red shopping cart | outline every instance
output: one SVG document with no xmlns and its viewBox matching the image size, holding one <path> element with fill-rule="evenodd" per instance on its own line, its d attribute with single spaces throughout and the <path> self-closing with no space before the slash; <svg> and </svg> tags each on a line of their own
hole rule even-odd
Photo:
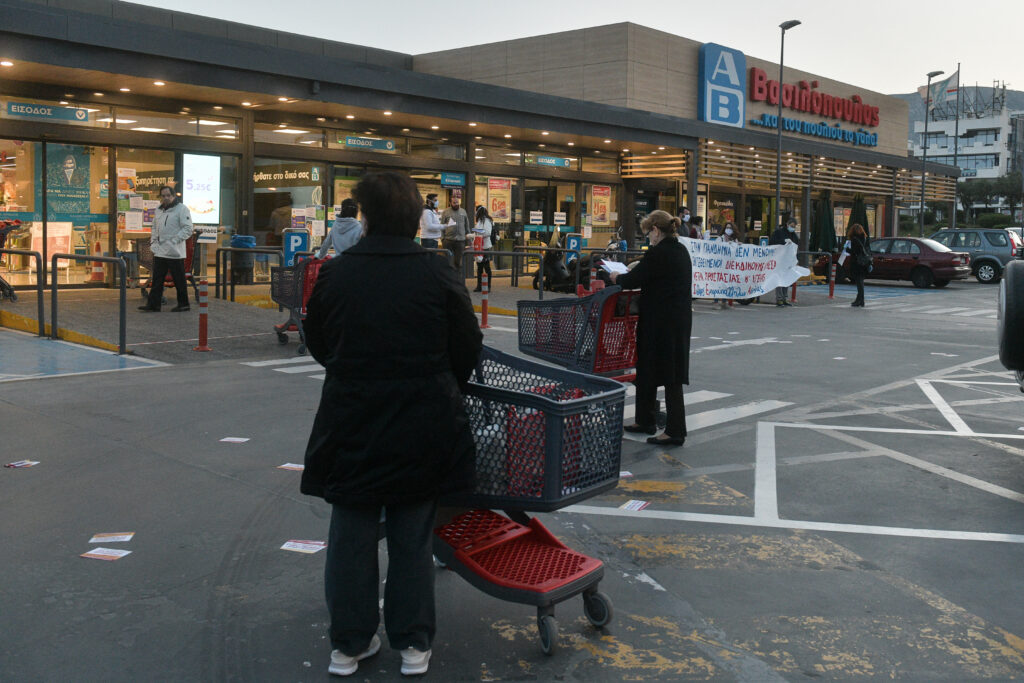
<svg viewBox="0 0 1024 683">
<path fill-rule="evenodd" d="M 274 327 L 279 344 L 288 344 L 288 331 L 297 331 L 301 340 L 296 353 L 302 354 L 306 353 L 305 336 L 303 325 L 306 314 L 306 308 L 321 267 L 327 259 L 304 258 L 291 266 L 277 266 L 271 268 L 271 300 L 289 311 L 289 317 L 287 321 Z"/>
<path fill-rule="evenodd" d="M 478 366 L 463 396 L 476 443 L 476 482 L 474 492 L 445 498 L 442 504 L 472 508 L 435 529 L 434 554 L 477 589 L 500 599 L 535 606 L 542 651 L 550 656 L 557 647 L 558 632 L 554 605 L 582 594 L 584 614 L 595 628 L 606 626 L 612 618 L 612 601 L 597 588 L 605 570 L 601 561 L 568 548 L 527 512 L 549 512 L 586 500 L 618 485 L 625 387 L 609 379 L 562 370 L 484 347 Z"/>
<path fill-rule="evenodd" d="M 153 286 L 152 277 L 154 257 L 149 240 L 142 238 L 134 241 L 139 265 L 149 272 L 149 279 L 141 285 L 141 294 L 143 299 L 148 299 L 148 290 Z M 198 233 L 194 233 L 186 241 L 186 254 L 184 266 L 186 286 L 191 285 L 193 289 L 196 302 L 199 302 L 198 284 L 192 272 L 194 255 L 198 237 Z M 173 278 L 168 274 L 164 281 L 164 287 L 174 287 Z M 165 297 L 161 303 L 166 303 Z"/>
<path fill-rule="evenodd" d="M 21 229 L 22 221 L 16 220 L 0 220 L 0 249 L 4 248 L 9 234 Z M 13 287 L 0 275 L 0 301 L 5 298 L 9 299 L 12 303 L 17 301 L 17 294 Z M 6 258 L 11 259 L 10 254 Z"/>
<path fill-rule="evenodd" d="M 635 380 L 637 319 L 637 310 L 640 292 L 636 290 L 623 290 L 618 285 L 598 289 L 588 296 L 541 301 L 518 301 L 519 350 L 525 354 L 542 359 L 574 371 L 610 377 L 622 382 Z"/>
</svg>

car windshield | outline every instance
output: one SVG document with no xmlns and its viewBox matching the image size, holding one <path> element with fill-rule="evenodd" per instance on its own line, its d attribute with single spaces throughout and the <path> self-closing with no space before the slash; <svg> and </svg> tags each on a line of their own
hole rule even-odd
<svg viewBox="0 0 1024 683">
<path fill-rule="evenodd" d="M 939 252 L 949 252 L 953 250 L 944 245 L 932 239 L 925 238 L 923 239 L 919 239 L 919 242 L 934 251 Z"/>
</svg>

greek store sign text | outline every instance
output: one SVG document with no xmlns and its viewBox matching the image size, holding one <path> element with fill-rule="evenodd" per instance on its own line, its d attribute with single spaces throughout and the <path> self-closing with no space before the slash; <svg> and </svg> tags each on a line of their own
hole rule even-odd
<svg viewBox="0 0 1024 683">
<path fill-rule="evenodd" d="M 782 122 L 784 131 L 804 134 L 835 141 L 850 143 L 859 146 L 877 146 L 878 134 L 870 133 L 863 129 L 853 130 L 844 129 L 837 123 L 830 126 L 824 122 L 816 123 L 783 117 Z M 765 113 L 760 118 L 750 120 L 751 125 L 775 129 L 778 125 L 778 116 Z"/>
</svg>

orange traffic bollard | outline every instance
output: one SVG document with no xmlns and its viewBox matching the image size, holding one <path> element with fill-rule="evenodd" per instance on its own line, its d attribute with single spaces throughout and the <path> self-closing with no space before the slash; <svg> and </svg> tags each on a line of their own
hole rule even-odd
<svg viewBox="0 0 1024 683">
<path fill-rule="evenodd" d="M 195 351 L 206 352 L 213 351 L 208 345 L 208 281 L 204 279 L 200 281 L 199 294 L 199 345 L 193 349 Z"/>
<path fill-rule="evenodd" d="M 481 312 L 481 320 L 480 329 L 489 329 L 490 327 L 488 323 L 488 308 L 489 286 L 489 275 L 484 271 L 481 276 L 482 280 L 481 289 L 482 289 Z"/>
</svg>

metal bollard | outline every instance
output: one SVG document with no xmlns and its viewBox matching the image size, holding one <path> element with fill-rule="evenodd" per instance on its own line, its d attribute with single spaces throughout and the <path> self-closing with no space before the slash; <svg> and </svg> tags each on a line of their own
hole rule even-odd
<svg viewBox="0 0 1024 683">
<path fill-rule="evenodd" d="M 833 300 L 834 296 L 835 283 L 837 274 L 837 265 L 834 261 L 831 266 L 831 276 L 829 284 L 829 293 L 828 298 Z"/>
<path fill-rule="evenodd" d="M 213 351 L 208 345 L 208 281 L 204 279 L 200 281 L 199 294 L 199 345 L 193 349 L 194 351 L 205 352 Z"/>
<path fill-rule="evenodd" d="M 488 318 L 489 279 L 488 275 L 485 271 L 482 275 L 482 280 L 481 287 L 482 291 L 481 310 L 481 320 L 480 329 L 489 329 Z"/>
<path fill-rule="evenodd" d="M 791 295 L 791 302 L 796 304 L 797 300 L 797 282 L 794 282 L 792 286 Z"/>
</svg>

